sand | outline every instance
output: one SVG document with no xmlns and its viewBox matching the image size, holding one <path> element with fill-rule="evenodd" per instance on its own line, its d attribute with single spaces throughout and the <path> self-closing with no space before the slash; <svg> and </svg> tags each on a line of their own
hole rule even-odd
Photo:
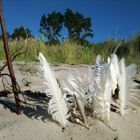
<svg viewBox="0 0 140 140">
<path fill-rule="evenodd" d="M 48 98 L 45 97 L 43 93 L 38 92 L 45 89 L 42 78 L 38 72 L 36 63 L 18 63 L 14 65 L 17 82 L 18 82 L 22 91 L 26 91 L 24 95 L 28 103 L 21 102 L 21 107 L 22 111 L 21 115 L 17 115 L 14 111 L 15 107 L 15 104 L 13 95 L 8 95 L 8 98 L 4 97 L 0 97 L 0 140 L 60 140 L 140 140 L 140 90 L 136 89 L 133 91 L 136 96 L 136 100 L 133 101 L 134 104 L 129 107 L 127 114 L 123 117 L 116 113 L 111 112 L 111 117 L 109 122 L 105 123 L 96 118 L 87 117 L 89 125 L 89 130 L 83 126 L 78 124 L 72 123 L 69 122 L 67 127 L 63 131 L 62 127 L 53 121 L 47 111 L 48 102 Z M 88 70 L 88 65 L 67 65 L 61 64 L 63 65 L 51 65 L 51 68 L 55 71 L 56 75 L 61 82 L 67 77 L 69 73 L 75 73 L 75 69 L 79 73 L 86 83 Z M 3 90 L 3 87 L 0 82 L 0 90 Z M 23 100 L 23 98 L 20 94 L 20 99 Z"/>
</svg>

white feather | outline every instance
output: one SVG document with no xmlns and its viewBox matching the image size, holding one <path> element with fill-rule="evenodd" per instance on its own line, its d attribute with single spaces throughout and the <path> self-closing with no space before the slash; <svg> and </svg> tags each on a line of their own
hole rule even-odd
<svg viewBox="0 0 140 140">
<path fill-rule="evenodd" d="M 119 92 L 120 106 L 120 112 L 123 117 L 124 115 L 124 110 L 126 103 L 126 71 L 125 60 L 123 59 L 122 58 L 120 62 L 121 72 L 119 80 L 119 86 L 120 92 Z"/>
<path fill-rule="evenodd" d="M 120 67 L 118 58 L 116 54 L 115 54 L 113 55 L 112 56 L 110 62 L 110 69 L 112 81 L 113 95 L 115 90 L 117 88 L 118 80 L 118 79 L 120 75 Z"/>
<path fill-rule="evenodd" d="M 109 121 L 110 117 L 110 111 L 111 95 L 112 85 L 112 81 L 110 73 L 110 65 L 108 64 L 99 63 L 99 61 L 95 61 L 97 62 L 94 71 L 93 69 L 94 82 L 91 83 L 93 83 L 93 87 L 97 87 L 95 88 L 96 90 L 97 95 L 96 93 L 95 107 L 95 111 L 99 114 L 102 119 L 106 119 L 106 117 Z M 96 59 L 99 60 L 99 58 Z M 109 61 L 110 63 L 110 60 Z"/>
<path fill-rule="evenodd" d="M 98 64 L 102 65 L 104 62 L 103 58 L 99 55 L 97 55 L 96 60 L 96 64 Z"/>
<path fill-rule="evenodd" d="M 105 88 L 104 92 L 105 104 L 104 106 L 106 115 L 108 120 L 110 119 L 110 110 L 111 96 L 112 85 L 112 81 L 110 77 L 110 73 L 109 69 L 107 75 L 106 79 Z"/>
<path fill-rule="evenodd" d="M 67 79 L 66 85 L 67 83 L 67 88 L 70 88 L 66 91 L 70 91 L 70 94 L 73 93 L 73 95 L 76 99 L 77 104 L 82 118 L 83 118 L 84 124 L 85 122 L 86 127 L 88 127 L 86 118 L 84 106 L 85 106 L 86 102 L 85 90 L 83 88 L 83 84 L 81 79 L 78 75 L 74 75 L 70 74 Z"/>
<path fill-rule="evenodd" d="M 133 81 L 135 77 L 137 72 L 136 67 L 136 65 L 134 64 L 132 64 L 127 67 L 125 65 L 125 60 L 123 59 L 121 59 L 120 63 L 118 67 L 119 67 L 120 71 L 118 69 L 118 74 L 116 75 L 118 80 L 119 92 L 119 106 L 121 115 L 124 116 L 125 112 L 125 108 L 128 103 L 128 101 L 132 99 L 134 96 L 131 92 L 131 91 L 137 84 Z"/>
<path fill-rule="evenodd" d="M 42 53 L 39 53 L 40 67 L 39 67 L 43 74 L 44 79 L 48 88 L 50 88 L 46 91 L 49 91 L 49 95 L 53 96 L 52 97 L 52 99 L 50 99 L 49 104 L 48 111 L 52 116 L 53 119 L 59 123 L 64 127 L 65 127 L 67 122 L 67 118 L 69 117 L 68 112 L 68 108 L 64 98 L 63 97 L 62 92 L 58 85 L 57 81 L 54 74 L 51 70 L 49 65 Z"/>
</svg>

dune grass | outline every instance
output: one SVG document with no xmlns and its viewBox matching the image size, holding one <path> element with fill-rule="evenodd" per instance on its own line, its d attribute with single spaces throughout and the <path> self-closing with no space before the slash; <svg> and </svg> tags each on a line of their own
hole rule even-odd
<svg viewBox="0 0 140 140">
<path fill-rule="evenodd" d="M 96 57 L 93 49 L 85 47 L 82 48 L 81 46 L 74 42 L 67 41 L 62 44 L 58 45 L 46 45 L 43 41 L 39 40 L 31 39 L 27 39 L 25 40 L 15 41 L 11 41 L 9 42 L 9 46 L 11 54 L 15 52 L 19 52 L 17 51 L 19 48 L 23 48 L 19 51 L 24 53 L 20 55 L 15 59 L 18 61 L 37 61 L 37 57 L 39 52 L 42 52 L 45 56 L 49 62 L 54 63 L 58 63 L 77 64 L 81 64 L 79 63 L 88 64 L 93 64 L 95 61 L 95 57 Z M 0 59 L 4 59 L 4 52 L 2 46 L 3 44 L 1 40 L 0 43 Z"/>
<path fill-rule="evenodd" d="M 33 39 L 19 40 L 9 41 L 9 46 L 11 54 L 15 52 L 24 52 L 15 59 L 18 61 L 38 61 L 37 57 L 39 52 L 42 52 L 50 63 L 57 63 L 76 64 L 95 64 L 95 60 L 97 55 L 99 54 L 104 57 L 104 58 L 106 62 L 107 57 L 111 55 L 118 43 L 121 41 L 122 43 L 120 47 L 117 52 L 117 54 L 120 58 L 124 57 L 126 61 L 127 64 L 132 63 L 136 63 L 140 69 L 140 37 L 136 35 L 136 37 L 130 39 L 126 41 L 110 39 L 100 43 L 93 44 L 92 46 L 88 47 L 81 46 L 76 43 L 77 42 L 70 41 L 68 40 L 61 44 L 57 45 L 48 45 L 44 43 L 44 41 L 37 39 Z M 0 58 L 1 60 L 5 59 L 3 48 L 3 43 L 1 39 L 0 44 Z"/>
</svg>

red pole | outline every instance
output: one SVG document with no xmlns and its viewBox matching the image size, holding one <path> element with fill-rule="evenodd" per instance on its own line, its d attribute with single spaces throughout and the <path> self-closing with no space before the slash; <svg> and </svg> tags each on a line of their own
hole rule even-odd
<svg viewBox="0 0 140 140">
<path fill-rule="evenodd" d="M 19 114 L 21 113 L 20 106 L 20 102 L 19 98 L 18 93 L 19 92 L 16 85 L 16 80 L 14 72 L 11 58 L 9 49 L 8 44 L 7 36 L 6 33 L 6 29 L 4 19 L 2 13 L 2 0 L 0 0 L 0 19 L 2 34 L 4 46 L 5 55 L 7 60 L 8 69 L 10 74 L 12 86 L 12 89 L 15 97 L 16 105 L 16 113 Z"/>
</svg>

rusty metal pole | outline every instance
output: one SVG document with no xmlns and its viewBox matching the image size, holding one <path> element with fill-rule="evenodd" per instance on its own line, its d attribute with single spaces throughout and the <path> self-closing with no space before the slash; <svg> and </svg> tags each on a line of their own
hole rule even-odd
<svg viewBox="0 0 140 140">
<path fill-rule="evenodd" d="M 12 86 L 12 89 L 15 97 L 16 107 L 16 113 L 19 114 L 21 113 L 20 104 L 19 95 L 18 97 L 18 92 L 19 92 L 16 85 L 16 80 L 13 68 L 11 57 L 8 45 L 8 42 L 6 33 L 6 29 L 4 19 L 2 13 L 2 0 L 0 0 L 0 21 L 2 33 L 3 41 L 4 45 L 4 49 L 7 61 L 8 69 L 10 74 Z"/>
</svg>

